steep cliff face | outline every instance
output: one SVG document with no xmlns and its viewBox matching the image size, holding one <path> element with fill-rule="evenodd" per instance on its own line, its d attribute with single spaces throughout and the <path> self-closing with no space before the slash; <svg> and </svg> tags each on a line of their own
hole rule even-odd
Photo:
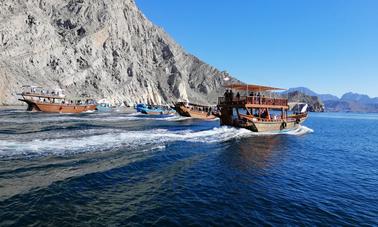
<svg viewBox="0 0 378 227">
<path fill-rule="evenodd" d="M 222 86 L 225 77 L 230 76 L 206 64 L 192 55 L 188 54 L 161 29 L 152 24 L 139 10 L 133 0 L 1 0 L 0 8 L 0 104 L 18 104 L 16 94 L 21 85 L 28 84 L 37 85 L 52 88 L 64 88 L 71 98 L 89 97 L 98 98 L 106 98 L 116 102 L 124 102 L 133 103 L 138 102 L 167 103 L 181 99 L 188 99 L 193 102 L 206 103 L 214 103 L 218 95 L 223 93 Z"/>
</svg>

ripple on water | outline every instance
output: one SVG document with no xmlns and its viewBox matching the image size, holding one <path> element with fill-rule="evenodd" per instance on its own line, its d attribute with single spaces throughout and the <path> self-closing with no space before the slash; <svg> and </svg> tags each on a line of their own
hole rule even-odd
<svg viewBox="0 0 378 227">
<path fill-rule="evenodd" d="M 378 125 L 373 121 L 362 119 L 350 119 L 331 117 L 310 117 L 305 126 L 293 131 L 282 133 L 253 133 L 246 130 L 220 126 L 218 121 L 204 121 L 175 117 L 154 117 L 135 114 L 129 115 L 115 113 L 72 115 L 35 115 L 22 112 L 6 113 L 0 112 L 0 225 L 26 226 L 31 225 L 135 225 L 139 224 L 174 225 L 277 225 L 281 224 L 296 225 L 321 225 L 325 223 L 332 225 L 376 225 L 377 209 L 376 189 L 378 172 L 376 168 L 378 139 L 374 135 L 374 130 Z M 25 123 L 9 124 L 15 119 L 24 119 Z"/>
</svg>

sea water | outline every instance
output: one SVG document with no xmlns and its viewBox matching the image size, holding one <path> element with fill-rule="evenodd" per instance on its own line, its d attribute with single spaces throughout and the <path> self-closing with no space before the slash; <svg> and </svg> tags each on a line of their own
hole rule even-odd
<svg viewBox="0 0 378 227">
<path fill-rule="evenodd" d="M 51 225 L 55 226 L 74 225 L 122 225 L 223 225 L 227 226 L 260 224 L 331 225 L 378 225 L 378 114 L 311 114 L 307 122 L 297 130 L 284 133 L 254 133 L 247 130 L 219 126 L 219 120 L 203 121 L 175 116 L 151 116 L 136 114 L 110 113 L 60 114 L 31 113 L 17 108 L 0 109 L 0 226 Z"/>
</svg>

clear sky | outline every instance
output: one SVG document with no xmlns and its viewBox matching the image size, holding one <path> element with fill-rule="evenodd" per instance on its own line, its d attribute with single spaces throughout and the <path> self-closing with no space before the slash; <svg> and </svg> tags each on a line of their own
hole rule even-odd
<svg viewBox="0 0 378 227">
<path fill-rule="evenodd" d="M 190 53 L 221 70 L 226 70 L 232 75 L 245 82 L 291 88 L 289 87 L 305 86 L 319 93 L 330 93 L 340 96 L 344 93 L 350 91 L 367 94 L 378 98 L 378 0 L 136 0 L 138 6 L 151 21 L 164 29 L 182 46 Z"/>
</svg>

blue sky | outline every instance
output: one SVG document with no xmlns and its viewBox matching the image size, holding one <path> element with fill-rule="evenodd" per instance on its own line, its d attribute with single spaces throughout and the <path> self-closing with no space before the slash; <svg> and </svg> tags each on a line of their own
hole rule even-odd
<svg viewBox="0 0 378 227">
<path fill-rule="evenodd" d="M 198 0 L 136 0 L 138 6 L 151 21 L 164 29 L 182 46 L 190 53 L 221 70 L 225 70 L 244 82 L 291 88 L 289 87 L 306 86 L 320 93 L 331 93 L 340 96 L 344 93 L 350 91 L 362 93 L 377 97 L 378 93 L 378 0 Z"/>
</svg>

